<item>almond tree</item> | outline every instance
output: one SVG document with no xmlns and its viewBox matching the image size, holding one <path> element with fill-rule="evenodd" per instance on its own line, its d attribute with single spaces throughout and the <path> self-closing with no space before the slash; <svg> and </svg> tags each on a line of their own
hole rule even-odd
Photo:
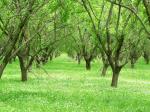
<svg viewBox="0 0 150 112">
<path fill-rule="evenodd" d="M 106 55 L 108 61 L 113 73 L 112 77 L 112 81 L 111 86 L 113 87 L 117 87 L 118 79 L 120 72 L 124 66 L 128 63 L 129 55 L 129 51 L 128 49 L 130 45 L 129 42 L 130 35 L 132 29 L 129 24 L 133 24 L 131 20 L 133 19 L 131 18 L 135 18 L 133 14 L 132 13 L 126 13 L 127 12 L 120 6 L 122 5 L 115 6 L 113 2 L 112 4 L 111 2 L 109 10 L 105 9 L 106 10 L 105 13 L 104 12 L 104 7 L 109 4 L 106 4 L 104 0 L 102 7 L 101 12 L 99 16 L 100 18 L 97 17 L 95 13 L 97 11 L 93 9 L 93 8 L 90 1 L 88 0 L 82 0 L 82 4 L 90 18 L 93 26 L 93 30 L 99 41 L 100 46 L 102 46 L 102 49 Z M 122 0 L 118 0 L 118 4 L 122 4 Z M 120 14 L 125 13 L 127 14 L 126 15 L 122 15 Z M 105 26 L 101 26 L 104 24 L 105 21 Z M 107 10 L 107 15 L 106 17 L 106 12 Z M 102 17 L 103 15 L 103 19 Z M 129 32 L 130 30 L 130 34 Z M 126 33 L 127 32 L 129 33 Z"/>
<path fill-rule="evenodd" d="M 5 34 L 4 38 L 6 38 L 5 40 L 7 44 L 4 46 L 3 47 L 1 62 L 0 67 L 0 77 L 1 79 L 4 70 L 9 61 L 12 57 L 13 56 L 11 56 L 17 42 L 18 42 L 19 38 L 23 38 L 21 36 L 22 30 L 28 23 L 33 12 L 33 7 L 35 3 L 36 0 L 31 0 L 27 2 L 21 3 L 20 5 L 20 1 L 14 0 L 10 1 L 1 1 L 1 5 L 4 7 L 0 10 L 5 11 L 2 13 L 6 13 L 8 15 L 0 16 L 0 27 L 1 31 Z M 17 9 L 13 8 L 16 6 L 17 7 L 22 7 L 22 10 Z M 16 24 L 13 24 L 14 23 Z"/>
</svg>

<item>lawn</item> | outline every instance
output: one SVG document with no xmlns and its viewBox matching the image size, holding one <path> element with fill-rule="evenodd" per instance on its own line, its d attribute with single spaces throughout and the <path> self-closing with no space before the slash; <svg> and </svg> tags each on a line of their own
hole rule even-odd
<svg viewBox="0 0 150 112">
<path fill-rule="evenodd" d="M 100 76 L 100 69 L 102 65 L 100 61 L 96 60 L 92 63 L 92 67 L 91 71 L 86 71 L 84 65 L 83 61 L 79 66 L 76 61 L 69 58 L 65 55 L 61 55 L 61 56 L 48 63 L 40 68 L 33 68 L 29 75 L 29 80 L 24 83 L 20 81 L 20 72 L 18 62 L 13 63 L 8 65 L 5 71 L 2 79 L 0 82 L 0 112 L 150 112 L 150 65 L 146 65 L 142 58 L 137 63 L 135 69 L 131 69 L 129 64 L 122 71 L 119 80 L 118 88 L 110 88 L 111 78 L 111 70 L 109 69 L 107 76 L 104 78 Z"/>
</svg>

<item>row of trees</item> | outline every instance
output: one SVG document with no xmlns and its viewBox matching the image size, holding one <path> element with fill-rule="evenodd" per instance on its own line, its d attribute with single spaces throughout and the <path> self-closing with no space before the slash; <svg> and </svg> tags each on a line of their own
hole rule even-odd
<svg viewBox="0 0 150 112">
<path fill-rule="evenodd" d="M 62 27 L 60 23 L 60 19 L 56 18 L 62 16 L 59 11 L 56 15 L 56 6 L 50 6 L 51 1 L 47 0 L 37 1 L 39 0 L 5 0 L 0 2 L 2 15 L 0 16 L 1 42 L 1 50 L 0 54 L 1 58 L 0 73 L 0 79 L 2 75 L 5 68 L 9 62 L 13 58 L 18 57 L 20 65 L 22 80 L 22 81 L 26 81 L 27 79 L 27 72 L 32 65 L 34 59 L 37 63 L 41 62 L 45 63 L 48 57 L 56 51 L 59 44 L 58 44 L 61 39 L 61 36 L 57 36 L 57 34 Z M 56 4 L 54 0 L 53 2 L 51 3 Z"/>
<path fill-rule="evenodd" d="M 117 0 L 91 0 L 93 1 L 85 0 L 18 0 L 0 0 L 0 11 L 2 12 L 0 16 L 0 77 L 1 79 L 4 70 L 9 62 L 18 56 L 21 72 L 21 81 L 27 81 L 27 76 L 28 71 L 32 66 L 35 61 L 38 67 L 40 63 L 46 63 L 50 59 L 57 56 L 62 52 L 66 52 L 70 56 L 77 59 L 79 64 L 82 58 L 84 59 L 86 64 L 86 69 L 90 70 L 91 66 L 91 62 L 98 57 L 102 60 L 103 66 L 102 75 L 105 76 L 108 67 L 112 68 L 112 80 L 111 87 L 117 87 L 118 79 L 120 72 L 125 65 L 130 61 L 133 68 L 137 60 L 143 55 L 143 56 L 147 63 L 149 63 L 150 53 L 149 45 L 150 33 L 150 4 L 148 0 L 133 0 L 129 1 Z"/>
<path fill-rule="evenodd" d="M 149 17 L 149 2 L 145 0 L 141 4 L 141 1 L 134 1 L 134 0 L 130 2 L 126 1 L 118 0 L 108 1 L 110 0 L 105 1 L 105 0 L 100 4 L 102 4 L 101 11 L 97 14 L 101 15 L 97 15 L 96 11 L 97 12 L 96 8 L 93 8 L 92 4 L 95 4 L 87 0 L 81 0 L 82 4 L 88 15 L 91 21 L 91 23 L 93 27 L 93 32 L 96 36 L 102 49 L 106 56 L 113 73 L 111 86 L 113 87 L 117 87 L 118 78 L 121 70 L 128 62 L 129 58 L 130 50 L 132 47 L 131 43 L 135 43 L 135 42 L 143 39 L 137 39 L 141 37 L 140 35 L 145 36 L 145 30 L 148 35 L 148 39 L 149 37 L 149 30 L 147 29 L 148 25 L 144 23 L 143 22 L 140 16 L 138 14 L 140 10 L 144 13 L 141 14 L 143 19 L 145 19 L 144 12 L 143 11 L 146 11 L 147 17 Z M 107 2 L 111 3 L 107 5 L 106 6 Z M 142 28 L 138 27 L 142 25 Z M 146 10 L 142 9 L 145 7 Z M 144 27 L 144 31 L 143 33 L 143 29 Z"/>
</svg>

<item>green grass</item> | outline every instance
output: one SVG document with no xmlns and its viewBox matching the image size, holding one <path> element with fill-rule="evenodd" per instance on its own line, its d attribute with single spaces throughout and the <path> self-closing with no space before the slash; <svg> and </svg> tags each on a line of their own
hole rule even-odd
<svg viewBox="0 0 150 112">
<path fill-rule="evenodd" d="M 5 71 L 2 79 L 0 82 L 0 112 L 149 112 L 150 110 L 150 65 L 145 65 L 143 59 L 139 60 L 137 64 L 135 69 L 131 69 L 129 64 L 122 71 L 119 79 L 119 83 L 118 88 L 115 89 L 110 87 L 111 79 L 111 72 L 109 68 L 108 75 L 104 78 L 100 77 L 100 72 L 101 62 L 96 61 L 92 63 L 92 71 L 86 71 L 84 65 L 83 61 L 80 66 L 73 60 L 63 55 L 55 59 L 47 64 L 43 67 L 39 69 L 33 68 L 32 72 L 29 75 L 29 81 L 24 83 L 20 82 L 20 72 L 18 62 L 9 65 Z"/>
</svg>

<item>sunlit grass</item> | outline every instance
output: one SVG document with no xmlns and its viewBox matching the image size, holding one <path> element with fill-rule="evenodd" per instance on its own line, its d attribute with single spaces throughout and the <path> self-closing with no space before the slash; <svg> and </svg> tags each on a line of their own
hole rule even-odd
<svg viewBox="0 0 150 112">
<path fill-rule="evenodd" d="M 8 66 L 4 74 L 3 78 L 0 82 L 0 112 L 149 112 L 150 110 L 150 65 L 146 65 L 142 59 L 137 62 L 135 69 L 131 69 L 129 64 L 122 70 L 119 82 L 118 88 L 114 89 L 110 87 L 111 79 L 111 72 L 109 68 L 108 75 L 104 78 L 100 77 L 100 68 L 102 65 L 100 61 L 96 60 L 92 64 L 92 71 L 86 71 L 84 66 L 84 62 L 80 63 L 82 64 L 78 66 L 77 62 L 63 55 L 55 59 L 47 64 L 41 68 L 37 69 L 33 67 L 33 71 L 29 73 L 29 81 L 24 83 L 20 82 L 20 72 L 18 62 L 16 62 Z"/>
</svg>

